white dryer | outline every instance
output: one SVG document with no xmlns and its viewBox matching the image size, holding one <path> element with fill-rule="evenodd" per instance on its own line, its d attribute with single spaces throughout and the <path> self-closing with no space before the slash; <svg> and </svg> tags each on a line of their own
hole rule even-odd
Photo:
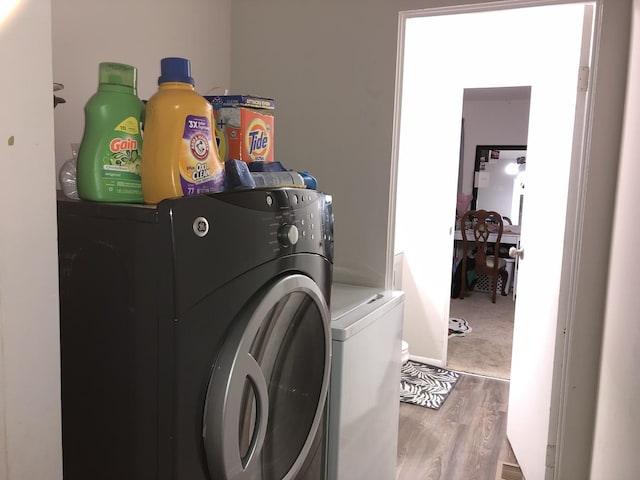
<svg viewBox="0 0 640 480">
<path fill-rule="evenodd" d="M 332 358 L 329 405 L 329 429 L 328 478 L 335 480 L 395 479 L 398 431 L 404 291 L 384 291 L 374 288 L 334 283 L 331 295 Z"/>
</svg>

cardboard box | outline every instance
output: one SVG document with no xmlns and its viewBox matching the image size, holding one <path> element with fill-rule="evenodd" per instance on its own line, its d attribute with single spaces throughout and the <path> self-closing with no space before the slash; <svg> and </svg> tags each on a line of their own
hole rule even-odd
<svg viewBox="0 0 640 480">
<path fill-rule="evenodd" d="M 274 158 L 274 119 L 273 110 L 275 105 L 273 99 L 242 95 L 229 95 L 225 96 L 206 96 L 205 98 L 212 104 L 216 123 L 216 138 L 221 161 L 236 159 L 248 163 L 254 161 L 272 162 Z"/>
</svg>

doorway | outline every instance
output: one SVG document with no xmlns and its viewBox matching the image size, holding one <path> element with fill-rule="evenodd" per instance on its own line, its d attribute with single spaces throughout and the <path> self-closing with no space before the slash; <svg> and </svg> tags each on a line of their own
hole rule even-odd
<svg viewBox="0 0 640 480">
<path fill-rule="evenodd" d="M 517 9 L 427 16 L 417 13 L 407 19 L 404 33 L 404 62 L 402 66 L 402 93 L 396 101 L 402 108 L 398 138 L 398 151 L 395 238 L 395 254 L 402 253 L 404 258 L 402 284 L 407 294 L 404 330 L 413 356 L 433 365 L 444 366 L 446 360 L 450 289 L 449 279 L 443 281 L 444 274 L 452 271 L 451 251 L 453 243 L 460 144 L 460 124 L 464 88 L 501 88 L 532 85 L 532 102 L 537 128 L 532 132 L 536 141 L 532 146 L 541 157 L 540 165 L 548 165 L 551 157 L 546 152 L 552 152 L 554 158 L 570 159 L 573 115 L 570 127 L 551 133 L 551 126 L 544 125 L 547 118 L 554 117 L 562 101 L 555 90 L 556 83 L 562 79 L 560 69 L 549 74 L 548 61 L 554 50 L 544 44 L 539 34 L 546 19 L 538 16 L 537 21 L 524 22 L 522 16 L 530 17 L 529 9 Z M 553 164 L 550 175 L 539 173 L 540 182 L 559 192 L 566 191 L 569 162 Z M 553 206 L 550 224 L 563 224 L 566 198 L 556 193 L 558 200 Z M 566 7 L 555 5 L 534 8 L 540 10 Z M 487 139 L 485 143 L 501 144 L 500 138 Z M 571 72 L 574 89 L 577 68 Z M 435 70 L 448 73 L 432 75 Z"/>
<path fill-rule="evenodd" d="M 478 177 L 478 151 L 484 153 L 480 146 L 497 140 L 505 148 L 516 148 L 527 144 L 531 93 L 530 86 L 497 88 L 464 89 L 460 163 L 458 177 L 458 199 L 457 208 L 481 208 L 498 211 L 505 217 L 510 215 L 509 221 L 505 220 L 505 230 L 518 232 L 522 223 L 516 214 L 515 199 L 521 196 L 508 191 L 509 181 L 513 185 L 516 177 L 507 169 L 512 159 L 519 155 L 524 156 L 520 170 L 526 172 L 526 152 L 518 150 L 498 150 L 493 152 L 494 159 L 488 159 L 482 182 Z M 498 295 L 494 305 L 489 298 L 489 283 L 482 280 L 475 283 L 474 291 L 467 292 L 464 299 L 452 298 L 450 302 L 450 316 L 453 328 L 459 319 L 470 328 L 464 332 L 449 329 L 446 368 L 453 370 L 506 380 L 510 379 L 510 371 L 515 309 L 515 259 L 507 258 L 510 263 L 506 297 Z M 503 244 L 501 256 L 505 257 L 508 246 L 503 239 Z M 476 201 L 471 197 L 472 193 L 478 196 Z M 455 261 L 459 262 L 459 251 Z M 470 198 L 470 204 L 463 205 Z"/>
<path fill-rule="evenodd" d="M 582 146 L 586 94 L 575 86 L 583 64 L 589 72 L 592 21 L 587 21 L 589 7 L 584 4 L 562 4 L 514 8 L 515 2 L 506 2 L 505 10 L 456 13 L 438 12 L 429 17 L 411 17 L 403 26 L 404 53 L 401 79 L 402 89 L 397 102 L 402 105 L 398 149 L 398 172 L 396 212 L 396 241 L 405 258 L 403 285 L 407 294 L 406 301 L 405 334 L 417 357 L 441 365 L 446 364 L 451 266 L 451 258 L 441 253 L 451 251 L 454 220 L 459 147 L 459 126 L 462 110 L 461 92 L 464 87 L 485 88 L 492 86 L 532 85 L 532 97 L 528 149 L 533 168 L 527 170 L 528 188 L 524 215 L 527 220 L 521 236 L 529 242 L 526 267 L 518 270 L 518 292 L 514 337 L 508 425 L 510 442 L 515 438 L 532 478 L 543 478 L 549 447 L 555 447 L 558 418 L 554 416 L 559 408 L 562 388 L 558 380 L 562 372 L 557 358 L 565 356 L 557 317 L 567 301 L 558 294 L 567 287 L 567 277 L 563 277 L 564 261 L 573 255 L 562 248 L 548 248 L 566 245 L 565 229 L 574 230 L 577 224 L 567 222 L 568 194 L 571 184 L 568 172 L 582 166 Z M 402 208 L 413 206 L 427 213 L 428 222 L 418 222 Z M 518 316 L 527 317 L 527 322 L 518 322 Z M 416 179 L 420 181 L 420 189 L 415 188 Z"/>
</svg>

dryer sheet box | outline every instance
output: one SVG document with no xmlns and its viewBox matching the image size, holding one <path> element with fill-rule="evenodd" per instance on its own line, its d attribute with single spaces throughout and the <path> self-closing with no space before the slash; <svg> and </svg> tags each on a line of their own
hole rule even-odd
<svg viewBox="0 0 640 480">
<path fill-rule="evenodd" d="M 216 126 L 216 137 L 220 158 L 223 162 L 234 159 L 249 163 L 255 161 L 273 162 L 274 158 L 274 115 L 275 103 L 273 99 L 244 95 L 224 95 L 220 96 L 204 96 L 212 104 Z"/>
</svg>

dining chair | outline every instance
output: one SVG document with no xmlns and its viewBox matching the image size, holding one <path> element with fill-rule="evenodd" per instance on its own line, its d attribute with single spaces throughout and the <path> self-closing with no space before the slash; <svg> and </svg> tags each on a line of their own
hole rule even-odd
<svg viewBox="0 0 640 480">
<path fill-rule="evenodd" d="M 475 261 L 475 273 L 488 275 L 492 281 L 491 290 L 491 302 L 496 303 L 496 297 L 498 278 L 500 278 L 502 283 L 501 294 L 506 297 L 506 287 L 508 276 L 505 259 L 496 256 L 500 249 L 500 243 L 503 231 L 503 220 L 501 215 L 495 211 L 477 210 L 469 210 L 463 214 L 460 220 L 460 227 L 463 247 L 462 266 L 463 277 L 466 276 L 468 259 L 472 257 Z M 466 286 L 466 278 L 462 279 L 459 299 L 464 298 Z"/>
</svg>

